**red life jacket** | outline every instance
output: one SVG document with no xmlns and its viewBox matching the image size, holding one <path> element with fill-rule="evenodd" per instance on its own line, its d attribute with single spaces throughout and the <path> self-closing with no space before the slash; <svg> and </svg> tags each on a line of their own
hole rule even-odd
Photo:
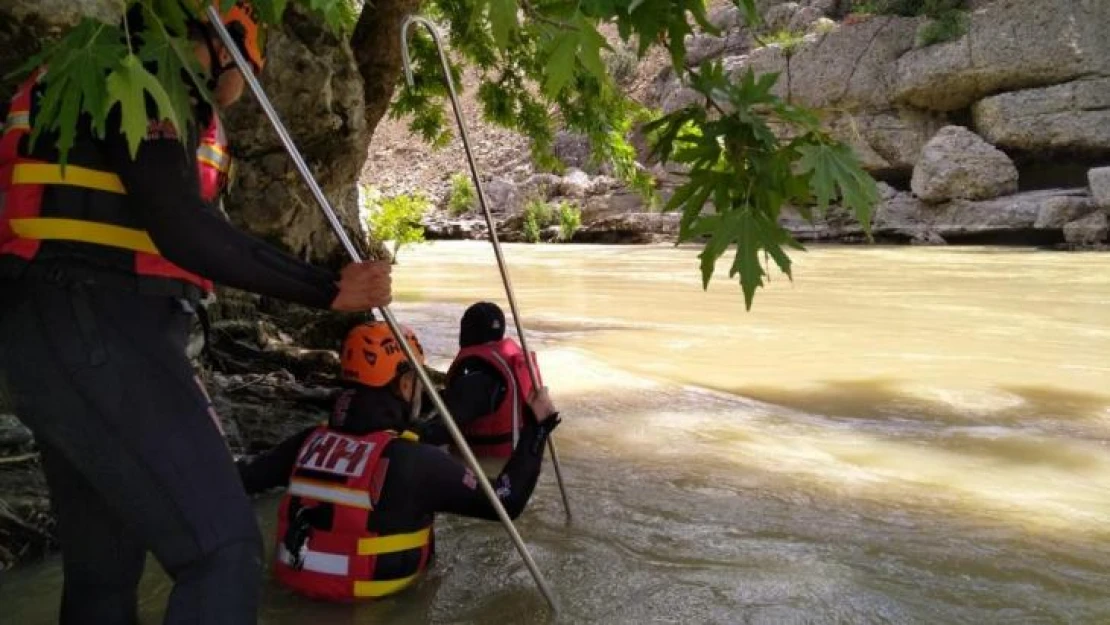
<svg viewBox="0 0 1110 625">
<path fill-rule="evenodd" d="M 121 179 L 108 169 L 106 159 L 97 143 L 88 136 L 79 136 L 71 151 L 64 172 L 59 164 L 39 161 L 26 157 L 35 97 L 43 71 L 38 70 L 23 84 L 12 100 L 0 144 L 0 249 L 0 258 L 31 264 L 37 259 L 54 258 L 77 259 L 96 267 L 107 268 L 138 276 L 140 288 L 144 282 L 189 284 L 209 293 L 213 283 L 175 265 L 161 256 L 149 235 L 143 228 L 137 211 L 142 209 L 129 202 Z M 221 123 L 215 114 L 202 134 L 197 154 L 201 197 L 208 202 L 216 202 L 228 181 L 231 164 Z M 157 131 L 158 123 L 151 123 L 151 131 Z"/>
<path fill-rule="evenodd" d="M 345 602 L 391 595 L 409 587 L 427 567 L 432 548 L 432 516 L 425 523 L 406 532 L 378 533 L 375 529 L 375 511 L 386 477 L 388 462 L 382 460 L 383 451 L 397 438 L 415 439 L 413 434 L 381 431 L 360 436 L 339 433 L 321 425 L 310 435 L 300 449 L 288 490 L 280 502 L 274 572 L 277 581 L 295 591 L 312 598 Z"/>
<path fill-rule="evenodd" d="M 471 358 L 478 358 L 494 367 L 503 377 L 508 388 L 502 400 L 493 412 L 465 425 L 461 429 L 476 456 L 482 457 L 505 458 L 509 457 L 516 445 L 523 422 L 523 416 L 526 403 L 534 388 L 521 347 L 511 337 L 502 340 L 464 348 L 457 355 L 448 371 L 447 378 L 449 385 L 453 378 L 461 373 L 461 362 Z M 535 353 L 531 359 L 536 364 Z M 537 364 L 536 371 L 539 376 L 539 369 Z"/>
</svg>

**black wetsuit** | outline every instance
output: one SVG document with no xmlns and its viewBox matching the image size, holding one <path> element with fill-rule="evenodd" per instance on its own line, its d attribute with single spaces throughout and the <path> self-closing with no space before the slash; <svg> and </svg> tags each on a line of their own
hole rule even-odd
<svg viewBox="0 0 1110 625">
<path fill-rule="evenodd" d="M 18 416 L 34 433 L 57 511 L 65 574 L 61 622 L 111 625 L 136 622 L 136 586 L 149 550 L 175 581 L 165 623 L 246 624 L 255 622 L 263 556 L 256 518 L 205 396 L 186 357 L 186 342 L 192 318 L 189 301 L 128 288 L 128 276 L 61 253 L 25 263 L 0 263 L 0 373 L 6 373 Z M 94 139 L 86 129 L 76 138 L 88 148 L 101 150 L 127 189 L 127 204 L 140 218 L 161 254 L 178 266 L 222 284 L 319 308 L 327 308 L 336 295 L 336 274 L 309 266 L 234 228 L 199 197 L 195 143 L 186 147 L 176 138 L 145 139 L 133 161 L 129 156 L 117 115 L 110 119 L 105 140 Z M 43 134 L 32 157 L 55 163 L 54 136 Z"/>
<path fill-rule="evenodd" d="M 459 460 L 434 445 L 396 440 L 382 454 L 390 462 L 385 482 L 374 513 L 374 525 L 378 532 L 408 531 L 426 521 L 438 511 L 491 520 L 498 518 L 494 509 L 478 487 L 475 474 Z M 502 472 L 492 483 L 507 513 L 514 518 L 523 510 L 532 493 L 540 473 L 545 439 L 557 425 L 557 416 L 538 425 L 529 411 L 517 448 Z M 336 431 L 360 435 L 379 430 L 404 428 L 406 406 L 386 390 L 360 387 L 346 392 L 354 395 L 346 410 L 333 415 L 331 425 Z M 309 428 L 249 462 L 239 462 L 240 472 L 247 490 L 253 493 L 287 484 L 301 446 L 314 428 Z M 340 401 L 337 406 L 348 405 Z"/>
<path fill-rule="evenodd" d="M 508 391 L 507 382 L 496 368 L 480 358 L 471 357 L 458 364 L 458 372 L 443 392 L 443 398 L 457 425 L 462 426 L 494 412 Z M 452 440 L 442 419 L 432 416 L 423 421 L 415 430 L 420 436 L 422 442 L 434 445 L 450 444 Z M 425 398 L 422 402 L 422 407 L 434 412 L 435 408 L 430 399 Z"/>
</svg>

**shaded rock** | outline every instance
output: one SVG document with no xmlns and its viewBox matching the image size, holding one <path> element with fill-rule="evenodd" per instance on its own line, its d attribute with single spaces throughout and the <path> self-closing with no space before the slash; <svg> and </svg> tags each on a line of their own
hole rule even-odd
<svg viewBox="0 0 1110 625">
<path fill-rule="evenodd" d="M 931 246 L 946 245 L 947 243 L 944 238 L 934 231 L 930 230 L 925 230 L 914 234 L 910 240 L 910 245 Z"/>
<path fill-rule="evenodd" d="M 557 133 L 553 145 L 553 150 L 556 157 L 564 164 L 569 167 L 587 170 L 591 165 L 591 149 L 588 138 L 583 135 L 563 130 Z"/>
<path fill-rule="evenodd" d="M 724 54 L 726 49 L 726 37 L 703 34 L 699 34 L 687 38 L 686 44 L 687 50 L 687 55 L 686 60 L 687 64 L 693 66 L 700 65 L 703 61 L 718 57 Z"/>
<path fill-rule="evenodd" d="M 674 213 L 655 213 L 631 212 L 601 218 L 580 228 L 573 237 L 573 241 L 579 243 L 598 243 L 621 244 L 650 243 L 674 239 L 677 235 L 681 215 Z"/>
<path fill-rule="evenodd" d="M 572 169 L 560 181 L 557 188 L 559 194 L 563 196 L 574 198 L 582 198 L 588 196 L 591 186 L 591 181 L 589 175 L 580 170 Z"/>
<path fill-rule="evenodd" d="M 1061 229 L 1066 224 L 1081 218 L 1093 212 L 1096 208 L 1095 204 L 1090 195 L 1081 189 L 1071 191 L 1064 190 L 1053 192 L 1058 194 L 1044 198 L 1034 224 L 1035 229 Z"/>
<path fill-rule="evenodd" d="M 904 109 L 872 112 L 868 111 L 852 114 L 841 114 L 832 117 L 824 123 L 833 136 L 851 146 L 865 169 L 874 174 L 909 172 L 917 162 L 925 145 L 945 123 L 941 117 L 932 113 L 905 108 Z"/>
<path fill-rule="evenodd" d="M 1094 203 L 1099 207 L 1105 209 L 1110 209 L 1110 167 L 1102 167 L 1089 170 L 1088 175 L 1089 185 Z"/>
<path fill-rule="evenodd" d="M 350 232 L 365 233 L 365 226 L 358 216 L 356 181 L 366 157 L 370 135 L 365 123 L 362 81 L 347 41 L 336 38 L 319 19 L 292 5 L 281 28 L 270 34 L 267 66 L 262 78 L 263 85 L 323 191 Z M 225 116 L 239 170 L 226 206 L 235 222 L 271 240 L 278 241 L 299 256 L 319 262 L 344 257 L 339 243 L 257 103 L 248 94 Z M 364 237 L 352 237 L 365 248 Z"/>
<path fill-rule="evenodd" d="M 980 100 L 973 108 L 975 130 L 990 142 L 1001 147 L 1033 151 L 1053 150 L 1110 154 L 1110 78 L 1075 81 L 1056 86 L 1005 93 Z"/>
<path fill-rule="evenodd" d="M 1057 196 L 1059 191 L 1042 191 L 1018 194 L 981 202 L 957 200 L 945 204 L 933 206 L 927 209 L 926 215 L 931 229 L 947 239 L 959 235 L 989 232 L 1003 233 L 1033 229 L 1046 200 Z"/>
<path fill-rule="evenodd" d="M 800 4 L 796 2 L 786 2 L 771 7 L 764 13 L 763 17 L 765 26 L 768 31 L 773 32 L 787 30 L 794 30 L 789 28 L 792 21 L 802 8 Z"/>
<path fill-rule="evenodd" d="M 824 17 L 824 13 L 819 9 L 812 7 L 801 7 L 791 18 L 786 28 L 792 32 L 807 32 L 816 22 Z"/>
<path fill-rule="evenodd" d="M 1105 37 L 1105 25 L 1110 23 L 1110 3 L 1098 0 L 998 0 L 971 14 L 968 34 L 959 40 L 913 50 L 901 57 L 897 64 L 896 100 L 921 108 L 944 111 L 961 109 L 984 97 L 1003 91 L 1063 83 L 1087 75 L 1110 75 L 1110 39 Z"/>
<path fill-rule="evenodd" d="M 959 126 L 947 126 L 927 143 L 914 170 L 911 186 L 916 195 L 927 202 L 940 202 L 952 199 L 982 200 L 996 197 L 1017 191 L 1018 172 L 1012 161 L 1004 154 L 967 129 Z"/>
<path fill-rule="evenodd" d="M 516 184 L 506 178 L 499 177 L 484 183 L 483 188 L 491 213 L 513 213 L 519 211 L 523 204 L 523 197 Z"/>
<path fill-rule="evenodd" d="M 425 238 L 429 240 L 470 240 L 483 239 L 487 237 L 488 228 L 483 219 L 471 218 L 463 219 L 451 218 L 444 214 L 439 213 L 426 217 L 422 222 L 425 232 Z"/>
<path fill-rule="evenodd" d="M 688 87 L 682 86 L 681 82 L 675 80 L 673 84 L 673 90 L 671 90 L 662 98 L 661 107 L 665 115 L 687 107 L 700 104 L 704 102 L 704 97 L 694 89 Z"/>
<path fill-rule="evenodd" d="M 1069 245 L 1077 247 L 1095 247 L 1107 242 L 1110 231 L 1110 220 L 1105 212 L 1099 211 L 1080 219 L 1067 224 L 1063 228 L 1064 239 Z"/>
</svg>

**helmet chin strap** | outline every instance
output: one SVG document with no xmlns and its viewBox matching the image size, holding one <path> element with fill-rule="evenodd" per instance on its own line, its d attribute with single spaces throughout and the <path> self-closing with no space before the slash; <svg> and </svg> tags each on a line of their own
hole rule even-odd
<svg viewBox="0 0 1110 625">
<path fill-rule="evenodd" d="M 234 66 L 233 62 L 227 65 L 219 65 L 219 55 L 213 40 L 213 34 L 206 28 L 204 31 L 204 40 L 209 53 L 209 68 L 210 77 L 207 86 L 210 92 L 217 89 L 220 78 L 225 71 Z"/>
<path fill-rule="evenodd" d="M 417 378 L 413 382 L 410 400 L 410 406 L 409 423 L 412 424 L 416 423 L 420 416 L 421 412 L 423 394 L 421 381 Z"/>
</svg>

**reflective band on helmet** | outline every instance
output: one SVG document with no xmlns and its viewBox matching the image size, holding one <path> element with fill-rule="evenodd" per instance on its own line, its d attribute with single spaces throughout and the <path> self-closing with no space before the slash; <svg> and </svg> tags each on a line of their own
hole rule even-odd
<svg viewBox="0 0 1110 625">
<path fill-rule="evenodd" d="M 46 218 L 23 218 L 10 220 L 10 226 L 14 234 L 21 238 L 35 240 L 64 240 L 96 244 L 152 254 L 159 256 L 159 252 L 149 235 L 144 231 L 96 222 L 72 219 Z"/>
<path fill-rule="evenodd" d="M 357 547 L 359 555 L 375 555 L 421 548 L 428 544 L 431 531 L 430 527 L 410 533 L 359 539 Z"/>
<path fill-rule="evenodd" d="M 372 509 L 370 498 L 368 492 L 333 486 L 323 483 L 301 479 L 292 479 L 288 491 L 290 495 L 306 497 L 322 501 L 366 509 Z"/>
<path fill-rule="evenodd" d="M 126 193 L 125 187 L 119 177 L 113 173 L 94 170 L 74 165 L 67 165 L 64 170 L 59 164 L 53 164 L 22 163 L 14 166 L 12 172 L 12 185 L 29 185 L 33 184 L 50 185 L 66 185 L 75 186 L 113 193 L 122 194 Z"/>
</svg>

